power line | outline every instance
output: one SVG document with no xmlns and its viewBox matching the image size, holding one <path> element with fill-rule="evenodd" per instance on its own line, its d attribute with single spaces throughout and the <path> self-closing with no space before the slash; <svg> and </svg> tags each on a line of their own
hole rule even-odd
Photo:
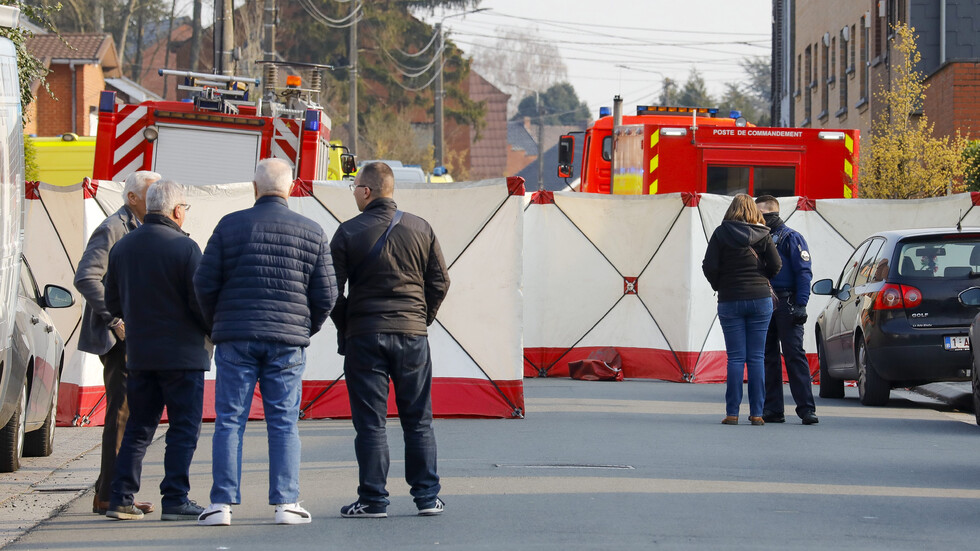
<svg viewBox="0 0 980 551">
<path fill-rule="evenodd" d="M 363 6 L 362 0 L 358 0 L 356 7 L 345 17 L 338 19 L 334 19 L 322 13 L 313 2 L 312 0 L 299 0 L 299 3 L 307 13 L 319 22 L 328 27 L 337 29 L 349 27 L 356 24 L 361 20 L 361 9 Z M 353 0 L 342 0 L 345 2 L 349 2 Z"/>
</svg>

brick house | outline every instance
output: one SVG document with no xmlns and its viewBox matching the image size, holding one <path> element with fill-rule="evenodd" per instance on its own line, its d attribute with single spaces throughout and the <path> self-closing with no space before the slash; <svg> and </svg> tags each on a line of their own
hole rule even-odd
<svg viewBox="0 0 980 551">
<path fill-rule="evenodd" d="M 27 41 L 27 48 L 51 70 L 46 79 L 54 98 L 37 84 L 35 88 L 36 100 L 27 107 L 29 121 L 24 129 L 25 133 L 40 136 L 55 136 L 70 132 L 88 136 L 95 135 L 97 128 L 97 110 L 100 92 L 106 88 L 106 79 L 122 76 L 112 35 L 95 33 L 65 33 L 60 36 L 49 34 L 36 35 Z"/>
<path fill-rule="evenodd" d="M 880 88 L 887 87 L 895 73 L 892 66 L 894 23 L 906 23 L 915 29 L 921 61 L 918 67 L 928 87 L 923 109 L 939 136 L 950 136 L 958 130 L 974 139 L 980 137 L 980 3 L 971 0 L 773 0 L 772 74 L 773 122 L 780 126 L 857 128 L 867 135 L 880 107 L 873 96 Z"/>
</svg>

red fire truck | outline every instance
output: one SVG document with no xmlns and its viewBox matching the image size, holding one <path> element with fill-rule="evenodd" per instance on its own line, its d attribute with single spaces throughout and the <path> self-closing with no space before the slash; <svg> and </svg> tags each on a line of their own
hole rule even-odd
<svg viewBox="0 0 980 551">
<path fill-rule="evenodd" d="M 259 84 L 260 79 L 160 69 L 159 73 L 185 79 L 179 88 L 192 96 L 185 101 L 146 101 L 136 105 L 120 105 L 115 102 L 115 92 L 104 91 L 101 96 L 93 178 L 119 181 L 135 170 L 153 170 L 185 185 L 204 185 L 251 181 L 256 163 L 262 159 L 273 157 L 285 160 L 294 168 L 294 177 L 305 181 L 337 179 L 338 167 L 329 167 L 332 148 L 343 147 L 329 142 L 330 120 L 317 102 L 319 91 L 319 67 L 312 64 L 288 64 L 314 67 L 311 88 L 302 88 L 299 76 L 290 74 L 283 89 L 276 86 L 276 72 L 267 68 L 264 98 L 253 101 L 250 86 Z M 353 157 L 347 154 L 340 156 L 344 174 L 354 171 Z"/>
<path fill-rule="evenodd" d="M 616 116 L 601 116 L 584 134 L 580 191 L 593 193 L 640 194 L 695 192 L 728 195 L 747 193 L 752 195 L 803 196 L 813 199 L 856 197 L 858 192 L 858 130 L 827 130 L 803 128 L 773 128 L 752 126 L 740 118 L 717 117 L 717 109 L 638 106 L 636 116 L 622 116 L 619 124 L 614 123 Z M 559 177 L 570 177 L 576 136 L 566 135 L 561 137 L 559 151 Z"/>
</svg>

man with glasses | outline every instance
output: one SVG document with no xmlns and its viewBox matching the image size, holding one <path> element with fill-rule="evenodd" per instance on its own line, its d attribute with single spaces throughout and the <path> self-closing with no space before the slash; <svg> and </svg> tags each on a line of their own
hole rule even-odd
<svg viewBox="0 0 980 551">
<path fill-rule="evenodd" d="M 106 516 L 117 520 L 139 520 L 145 515 L 133 500 L 140 487 L 142 461 L 166 407 L 168 418 L 163 480 L 160 485 L 162 506 L 161 520 L 193 520 L 204 510 L 189 498 L 189 469 L 200 434 L 203 404 L 204 374 L 210 367 L 209 332 L 202 316 L 193 287 L 193 277 L 202 256 L 200 248 L 182 229 L 190 206 L 186 203 L 182 186 L 170 180 L 152 184 L 146 194 L 146 212 L 142 226 L 123 237 L 110 252 L 105 295 L 107 309 L 114 317 L 125 319 L 127 324 L 126 357 L 129 374 L 127 386 L 130 414 L 116 461 L 111 497 Z"/>
<path fill-rule="evenodd" d="M 292 169 L 285 161 L 272 158 L 258 162 L 253 181 L 256 200 L 254 207 L 229 214 L 219 222 L 208 243 L 194 282 L 205 319 L 211 324 L 217 370 L 215 386 L 215 431 L 213 436 L 211 505 L 197 519 L 201 526 L 231 525 L 232 505 L 241 503 L 243 437 L 256 382 L 260 389 L 267 428 L 270 471 L 269 503 L 275 506 L 274 520 L 278 524 L 302 524 L 311 522 L 311 514 L 299 504 L 300 439 L 297 425 L 303 375 L 310 338 L 320 330 L 336 301 L 337 287 L 326 233 L 318 223 L 290 210 L 287 201 L 293 185 Z"/>
<path fill-rule="evenodd" d="M 105 278 L 110 250 L 123 236 L 139 227 L 146 212 L 146 195 L 148 186 L 161 179 L 160 174 L 148 171 L 136 171 L 126 178 L 123 193 L 123 205 L 107 218 L 92 232 L 80 261 L 74 280 L 75 287 L 86 300 L 78 340 L 79 351 L 98 355 L 104 367 L 105 411 L 101 450 L 101 469 L 96 482 L 92 513 L 104 515 L 109 505 L 116 457 L 128 419 L 126 351 L 124 342 L 126 335 L 124 319 L 111 316 L 105 305 Z M 149 502 L 136 502 L 136 506 L 146 513 L 152 512 L 154 506 Z"/>
<path fill-rule="evenodd" d="M 420 516 L 441 515 L 445 504 L 438 496 L 441 487 L 436 467 L 436 444 L 432 423 L 431 389 L 432 367 L 426 332 L 449 288 L 449 277 L 439 244 L 430 225 L 420 217 L 399 211 L 393 199 L 395 177 L 387 164 L 375 162 L 362 167 L 351 187 L 360 215 L 341 224 L 330 243 L 341 297 L 332 315 L 345 356 L 344 371 L 356 435 L 354 444 L 359 470 L 358 500 L 340 510 L 344 518 L 382 518 L 387 516 L 388 496 L 386 481 L 390 461 L 385 429 L 389 380 L 394 384 L 395 400 L 405 439 L 405 476 Z M 343 297 L 344 286 L 349 282 L 349 296 Z"/>
</svg>

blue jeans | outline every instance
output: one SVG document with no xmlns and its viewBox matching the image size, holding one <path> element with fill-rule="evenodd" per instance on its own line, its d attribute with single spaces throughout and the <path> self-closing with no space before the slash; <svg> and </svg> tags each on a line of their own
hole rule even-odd
<svg viewBox="0 0 980 551">
<path fill-rule="evenodd" d="M 726 413 L 729 416 L 738 416 L 743 392 L 743 375 L 747 367 L 750 410 L 750 416 L 762 417 L 765 394 L 765 377 L 764 366 L 766 338 L 773 309 L 772 299 L 767 297 L 759 299 L 718 302 L 718 313 L 726 344 L 727 366 Z"/>
<path fill-rule="evenodd" d="M 165 407 L 168 415 L 168 427 L 165 438 L 164 477 L 160 485 L 163 509 L 178 507 L 187 501 L 190 488 L 189 470 L 201 430 L 204 386 L 204 371 L 176 370 L 133 370 L 128 373 L 127 392 L 130 408 L 124 436 L 116 458 L 115 471 L 112 487 L 111 506 L 132 505 L 140 487 L 142 467 L 147 447 L 151 443 Z"/>
<path fill-rule="evenodd" d="M 358 495 L 360 503 L 384 506 L 388 505 L 386 482 L 390 460 L 386 434 L 387 403 L 390 377 L 394 387 L 396 405 L 404 435 L 405 451 L 405 477 L 416 505 L 421 508 L 432 503 L 441 489 L 436 467 L 436 444 L 432 423 L 431 391 L 432 365 L 426 336 L 377 333 L 347 337 L 344 369 L 355 432 L 355 453 L 359 467 Z"/>
<path fill-rule="evenodd" d="M 299 495 L 299 476 L 301 445 L 297 427 L 303 374 L 305 367 L 305 348 L 273 342 L 239 340 L 217 343 L 215 354 L 216 367 L 215 404 L 216 416 L 212 455 L 213 482 L 210 497 L 212 503 L 241 504 L 241 483 L 243 438 L 256 382 L 260 388 L 268 434 L 269 480 L 269 504 L 297 503 Z"/>
</svg>

